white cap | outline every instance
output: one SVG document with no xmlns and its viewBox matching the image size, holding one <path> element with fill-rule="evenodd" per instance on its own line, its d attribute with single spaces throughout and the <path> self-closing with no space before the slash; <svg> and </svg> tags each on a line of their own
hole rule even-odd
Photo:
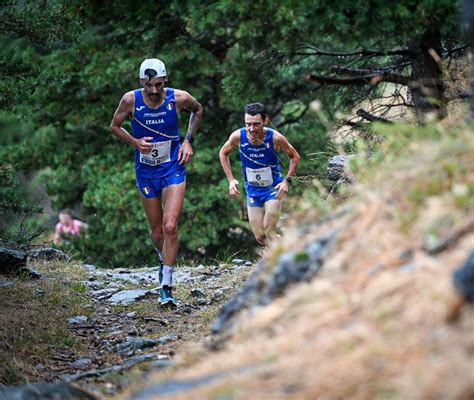
<svg viewBox="0 0 474 400">
<path fill-rule="evenodd" d="M 145 70 L 150 69 L 155 70 L 157 73 L 156 77 L 163 77 L 167 76 L 166 69 L 164 64 L 161 60 L 154 58 L 156 59 L 146 59 L 141 63 L 139 75 L 140 79 L 146 79 L 148 75 L 145 75 Z"/>
</svg>

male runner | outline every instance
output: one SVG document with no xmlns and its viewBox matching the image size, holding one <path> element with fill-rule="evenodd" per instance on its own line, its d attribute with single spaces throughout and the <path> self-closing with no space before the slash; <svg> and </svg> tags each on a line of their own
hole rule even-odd
<svg viewBox="0 0 474 400">
<path fill-rule="evenodd" d="M 161 305 L 177 306 L 177 302 L 172 295 L 172 276 L 178 252 L 178 222 L 182 208 L 186 184 L 186 165 L 191 159 L 193 155 L 192 143 L 203 114 L 203 107 L 186 91 L 166 87 L 167 75 L 164 63 L 157 59 L 146 59 L 141 64 L 139 74 L 141 88 L 124 94 L 115 112 L 111 125 L 111 130 L 119 139 L 135 148 L 136 183 L 151 230 L 151 235 L 160 258 L 160 265 Z M 191 114 L 187 133 L 182 144 L 178 120 L 178 115 L 184 109 L 189 110 Z M 127 118 L 131 119 L 132 136 L 121 126 Z"/>
<path fill-rule="evenodd" d="M 240 193 L 238 189 L 238 181 L 234 178 L 230 164 L 229 155 L 235 148 L 239 146 L 246 191 L 249 220 L 253 233 L 258 243 L 262 245 L 267 245 L 270 239 L 276 236 L 276 230 L 281 211 L 282 201 L 287 194 L 291 178 L 295 173 L 300 160 L 299 154 L 283 135 L 275 130 L 265 127 L 269 121 L 265 106 L 260 103 L 252 103 L 245 106 L 245 127 L 235 131 L 230 135 L 227 141 L 222 147 L 219 154 L 221 164 L 229 183 L 229 194 L 233 197 L 238 197 Z M 288 156 L 290 163 L 287 175 L 283 177 L 280 171 L 280 164 L 278 153 L 281 149 Z"/>
</svg>

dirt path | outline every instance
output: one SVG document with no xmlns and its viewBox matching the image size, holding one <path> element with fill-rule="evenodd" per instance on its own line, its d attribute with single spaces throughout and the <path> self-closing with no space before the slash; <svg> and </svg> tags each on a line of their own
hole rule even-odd
<svg viewBox="0 0 474 400">
<path fill-rule="evenodd" d="M 18 368 L 18 377 L 28 382 L 61 382 L 73 384 L 97 397 L 114 396 L 141 378 L 144 370 L 165 367 L 173 363 L 173 358 L 183 344 L 204 340 L 209 334 L 211 325 L 223 303 L 229 299 L 243 283 L 252 269 L 252 262 L 237 259 L 227 264 L 178 268 L 174 276 L 176 297 L 180 300 L 177 309 L 166 309 L 159 306 L 159 291 L 157 279 L 157 268 L 104 270 L 91 265 L 78 265 L 56 262 L 37 261 L 30 264 L 43 276 L 35 281 L 25 278 L 13 280 L 4 279 L 0 285 L 0 291 L 4 306 L 2 313 L 14 314 L 16 309 L 30 309 L 42 314 L 41 321 L 49 319 L 50 330 L 54 325 L 54 319 L 65 328 L 64 336 L 59 343 L 50 343 L 46 358 L 30 353 L 32 368 Z M 30 291 L 32 296 L 25 296 L 14 304 L 7 305 L 8 299 L 17 298 L 16 293 Z M 44 306 L 64 308 L 63 313 L 49 315 Z M 42 307 L 34 305 L 38 293 L 43 293 L 42 298 L 47 298 Z M 14 342 L 13 337 L 2 331 L 6 342 Z M 32 331 L 30 341 L 42 341 Z M 75 298 L 73 307 L 63 297 Z M 65 290 L 65 286 L 72 290 L 72 295 Z M 10 357 L 20 350 L 12 350 Z M 10 355 L 5 351 L 5 358 Z"/>
</svg>

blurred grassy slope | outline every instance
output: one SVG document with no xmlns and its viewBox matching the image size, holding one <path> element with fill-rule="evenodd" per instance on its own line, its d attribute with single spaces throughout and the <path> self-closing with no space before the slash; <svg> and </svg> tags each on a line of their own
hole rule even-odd
<svg viewBox="0 0 474 400">
<path fill-rule="evenodd" d="M 321 223 L 322 210 L 308 193 L 288 220 L 285 237 L 263 256 L 270 264 L 275 263 L 282 252 L 303 250 L 306 243 L 334 229 L 339 229 L 339 238 L 321 273 L 310 282 L 292 287 L 285 296 L 264 307 L 252 311 L 220 351 L 200 357 L 198 350 L 182 356 L 182 365 L 156 374 L 148 380 L 149 386 L 175 379 L 185 382 L 196 379 L 202 383 L 193 389 L 172 394 L 182 399 L 231 397 L 238 398 L 346 399 L 471 398 L 474 393 L 473 356 L 474 309 L 465 307 L 457 324 L 446 323 L 447 312 L 455 297 L 451 273 L 463 263 L 474 246 L 474 232 L 470 228 L 474 215 L 474 136 L 471 127 L 447 123 L 421 128 L 400 125 L 378 127 L 376 132 L 384 137 L 383 146 L 368 157 L 362 146 L 350 165 L 358 183 L 346 189 L 343 205 L 334 204 L 331 214 L 343 207 L 348 211 L 341 217 Z M 435 246 L 450 238 L 456 238 L 446 250 L 430 255 Z M 206 378 L 218 373 L 222 374 L 206 383 Z"/>
</svg>

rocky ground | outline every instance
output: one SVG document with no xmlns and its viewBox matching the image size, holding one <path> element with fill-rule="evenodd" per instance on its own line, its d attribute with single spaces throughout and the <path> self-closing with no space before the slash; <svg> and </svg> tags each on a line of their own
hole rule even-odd
<svg viewBox="0 0 474 400">
<path fill-rule="evenodd" d="M 33 382 L 52 382 L 65 384 L 60 389 L 63 397 L 72 396 L 66 384 L 78 387 L 97 397 L 109 396 L 114 397 L 131 383 L 141 379 L 144 370 L 162 368 L 171 364 L 176 353 L 183 344 L 203 341 L 210 333 L 210 326 L 222 304 L 230 298 L 252 270 L 252 262 L 235 258 L 231 262 L 207 266 L 179 267 L 174 274 L 176 293 L 179 303 L 177 309 L 165 309 L 159 306 L 159 288 L 157 280 L 157 267 L 141 269 L 101 269 L 89 264 L 75 265 L 73 276 L 74 286 L 80 293 L 83 304 L 82 313 L 69 312 L 64 315 L 67 332 L 73 345 L 50 348 L 50 357 L 28 369 L 24 368 L 24 379 Z M 67 263 L 36 258 L 28 263 L 29 275 L 18 278 L 2 277 L 0 283 L 0 292 L 4 300 L 2 312 L 14 312 L 13 308 L 5 309 L 7 299 L 18 285 L 29 286 L 36 296 L 54 290 L 49 287 L 43 287 L 41 282 L 50 282 L 60 276 Z M 0 389 L 0 399 L 28 398 L 24 387 L 13 388 Z M 36 390 L 44 391 L 43 398 L 52 386 L 38 386 Z M 55 322 L 50 320 L 52 329 Z"/>
</svg>

